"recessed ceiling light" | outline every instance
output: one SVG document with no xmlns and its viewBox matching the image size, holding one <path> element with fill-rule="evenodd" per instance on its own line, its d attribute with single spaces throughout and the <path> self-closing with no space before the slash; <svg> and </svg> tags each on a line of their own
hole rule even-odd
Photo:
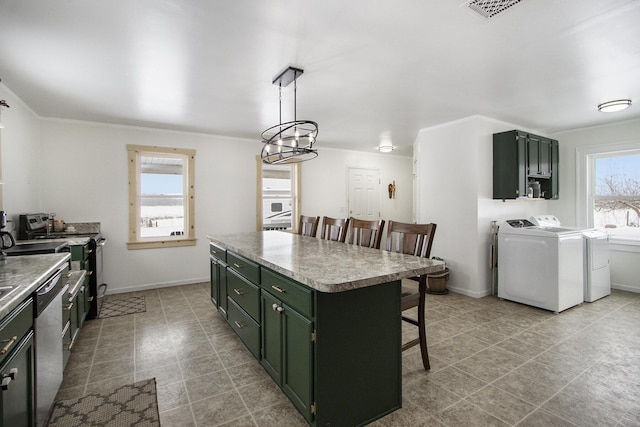
<svg viewBox="0 0 640 427">
<path fill-rule="evenodd" d="M 598 105 L 598 110 L 602 112 L 614 112 L 622 110 L 628 108 L 631 104 L 631 99 L 619 99 L 621 100 L 609 101 Z"/>
</svg>

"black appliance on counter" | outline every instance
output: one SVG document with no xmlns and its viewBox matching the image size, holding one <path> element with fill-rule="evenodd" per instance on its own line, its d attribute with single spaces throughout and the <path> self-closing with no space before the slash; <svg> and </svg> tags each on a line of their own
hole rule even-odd
<svg viewBox="0 0 640 427">
<path fill-rule="evenodd" d="M 90 319 L 97 318 L 101 308 L 103 299 L 108 286 L 103 280 L 103 246 L 107 243 L 99 231 L 91 230 L 84 230 L 78 227 L 74 232 L 60 231 L 51 231 L 53 227 L 51 214 L 43 213 L 35 214 L 23 214 L 19 215 L 18 240 L 53 239 L 60 239 L 64 238 L 71 239 L 75 237 L 89 237 L 89 270 L 87 273 L 89 277 L 89 286 L 91 305 L 87 317 Z"/>
</svg>

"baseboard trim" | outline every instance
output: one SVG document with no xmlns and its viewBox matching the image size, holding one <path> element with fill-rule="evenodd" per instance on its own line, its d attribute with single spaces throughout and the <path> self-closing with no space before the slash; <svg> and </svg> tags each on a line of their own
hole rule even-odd
<svg viewBox="0 0 640 427">
<path fill-rule="evenodd" d="M 449 291 L 467 296 L 474 298 L 482 298 L 491 294 L 491 290 L 490 289 L 486 289 L 481 291 L 471 291 L 467 289 L 456 287 L 446 286 L 449 290 Z"/>
<path fill-rule="evenodd" d="M 125 287 L 116 288 L 112 289 L 107 287 L 107 295 L 112 295 L 116 294 L 150 290 L 163 288 L 177 286 L 198 284 L 201 283 L 206 283 L 210 282 L 210 277 L 205 277 L 203 278 L 195 278 L 184 280 L 167 282 L 152 284 L 148 284 Z"/>
<path fill-rule="evenodd" d="M 611 283 L 611 288 L 613 289 L 630 292 L 636 293 L 640 293 L 640 288 L 632 286 L 621 284 L 617 284 Z"/>
</svg>

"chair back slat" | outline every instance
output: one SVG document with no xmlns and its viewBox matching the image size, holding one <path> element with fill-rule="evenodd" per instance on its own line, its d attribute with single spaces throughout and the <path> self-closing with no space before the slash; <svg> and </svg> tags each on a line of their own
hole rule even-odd
<svg viewBox="0 0 640 427">
<path fill-rule="evenodd" d="M 360 220 L 352 217 L 349 219 L 350 225 L 347 239 L 347 243 L 378 249 L 380 249 L 381 240 L 385 222 L 384 220 L 373 221 L 367 220 Z"/>
<path fill-rule="evenodd" d="M 319 222 L 320 218 L 319 216 L 314 217 L 301 215 L 298 230 L 298 234 L 311 237 L 316 237 Z"/>
<path fill-rule="evenodd" d="M 338 219 L 325 216 L 324 215 L 320 238 L 328 240 L 337 241 L 344 243 L 346 238 L 349 222 L 349 218 L 343 219 Z"/>
<path fill-rule="evenodd" d="M 425 224 L 412 224 L 390 221 L 388 226 L 387 233 L 386 250 L 400 253 L 429 258 L 437 225 L 433 223 Z"/>
</svg>

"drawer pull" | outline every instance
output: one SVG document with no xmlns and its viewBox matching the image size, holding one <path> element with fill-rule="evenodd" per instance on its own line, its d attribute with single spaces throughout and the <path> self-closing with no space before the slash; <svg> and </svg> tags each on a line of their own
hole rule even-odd
<svg viewBox="0 0 640 427">
<path fill-rule="evenodd" d="M 67 311 L 71 311 L 72 307 L 73 309 L 74 303 L 72 302 L 71 301 L 65 309 Z"/>
<path fill-rule="evenodd" d="M 1 349 L 0 350 L 0 355 L 6 354 L 9 350 L 10 347 L 14 344 L 17 339 L 17 336 L 13 336 L 12 338 L 5 340 L 1 341 L 6 343 L 4 347 Z"/>
<path fill-rule="evenodd" d="M 273 285 L 270 287 L 280 293 L 286 293 L 286 290 L 279 287 L 275 285 Z"/>
<path fill-rule="evenodd" d="M 213 254 L 217 254 L 217 251 L 216 251 L 212 249 L 211 252 Z"/>
<path fill-rule="evenodd" d="M 247 326 L 238 321 L 236 321 L 234 322 L 236 326 L 240 329 L 245 328 L 243 327 Z"/>
<path fill-rule="evenodd" d="M 237 263 L 233 263 L 233 264 L 236 268 L 241 269 L 243 266 Z"/>
<path fill-rule="evenodd" d="M 93 273 L 93 271 L 87 271 L 87 276 L 91 276 Z"/>
<path fill-rule="evenodd" d="M 244 295 L 244 293 L 240 290 L 236 288 L 233 289 L 236 294 L 240 296 Z"/>
<path fill-rule="evenodd" d="M 72 275 L 72 273 L 70 272 L 65 275 L 66 278 L 70 278 Z"/>
</svg>

